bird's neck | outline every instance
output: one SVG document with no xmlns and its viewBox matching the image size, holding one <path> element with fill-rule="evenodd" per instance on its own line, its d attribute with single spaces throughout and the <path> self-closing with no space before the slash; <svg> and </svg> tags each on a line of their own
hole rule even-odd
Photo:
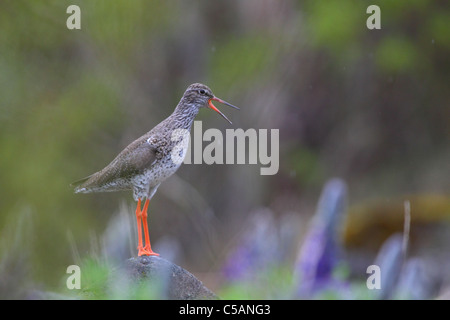
<svg viewBox="0 0 450 320">
<path fill-rule="evenodd" d="M 191 104 L 182 101 L 181 100 L 170 117 L 174 123 L 177 128 L 181 128 L 185 129 L 190 130 L 190 129 L 195 118 L 199 111 L 199 108 Z"/>
</svg>

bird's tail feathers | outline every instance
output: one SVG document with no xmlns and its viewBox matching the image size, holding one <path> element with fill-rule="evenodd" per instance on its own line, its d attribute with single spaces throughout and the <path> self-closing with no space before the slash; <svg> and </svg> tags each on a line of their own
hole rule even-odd
<svg viewBox="0 0 450 320">
<path fill-rule="evenodd" d="M 83 187 L 83 184 L 87 181 L 93 176 L 91 175 L 89 176 L 71 183 L 70 186 L 75 188 L 75 193 L 82 193 L 87 191 L 87 188 Z"/>
</svg>

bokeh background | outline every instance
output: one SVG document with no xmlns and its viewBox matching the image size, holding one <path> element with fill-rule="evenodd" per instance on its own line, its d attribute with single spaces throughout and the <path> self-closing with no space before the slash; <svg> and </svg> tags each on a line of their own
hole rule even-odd
<svg viewBox="0 0 450 320">
<path fill-rule="evenodd" d="M 410 255 L 425 259 L 443 289 L 447 281 L 441 264 L 449 263 L 450 167 L 450 7 L 448 1 L 375 1 L 381 7 L 381 31 L 366 28 L 367 8 L 374 1 L 255 1 L 78 1 L 40 1 L 4 0 L 0 2 L 0 238 L 0 289 L 3 297 L 12 297 L 8 288 L 37 288 L 59 292 L 64 283 L 66 268 L 87 256 L 125 247 L 126 257 L 135 254 L 134 205 L 131 193 L 75 195 L 69 184 L 104 167 L 129 143 L 147 131 L 171 113 L 188 85 L 197 81 L 209 85 L 217 96 L 242 108 L 239 112 L 222 106 L 221 110 L 234 122 L 231 128 L 280 129 L 280 170 L 275 176 L 260 176 L 260 165 L 185 165 L 160 188 L 150 205 L 150 231 L 154 248 L 199 277 L 209 287 L 220 292 L 227 282 L 223 269 L 235 249 L 264 216 L 264 223 L 277 226 L 278 240 L 288 233 L 282 259 L 274 254 L 268 237 L 260 238 L 266 256 L 293 265 L 325 183 L 336 176 L 346 183 L 348 208 L 342 227 L 341 247 L 353 277 L 366 278 L 365 267 L 372 263 L 382 243 L 392 234 L 403 230 L 405 199 L 411 202 Z M 231 126 L 216 114 L 204 109 L 196 118 L 203 121 L 203 129 L 218 128 L 223 131 Z M 81 7 L 81 30 L 66 29 L 67 7 L 73 3 Z M 111 231 L 118 216 L 131 221 L 127 231 Z M 234 266 L 245 263 L 236 258 Z"/>
</svg>

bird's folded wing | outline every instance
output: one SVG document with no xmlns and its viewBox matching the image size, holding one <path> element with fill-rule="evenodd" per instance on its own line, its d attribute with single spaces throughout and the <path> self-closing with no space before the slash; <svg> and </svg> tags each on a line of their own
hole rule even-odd
<svg viewBox="0 0 450 320">
<path fill-rule="evenodd" d="M 137 174 L 141 173 L 146 169 L 151 167 L 156 160 L 157 147 L 145 142 L 135 141 L 121 152 L 110 164 L 100 171 L 73 183 L 70 185 L 78 188 L 76 189 L 99 187 L 110 183 L 117 179 L 124 179 L 132 177 Z"/>
</svg>

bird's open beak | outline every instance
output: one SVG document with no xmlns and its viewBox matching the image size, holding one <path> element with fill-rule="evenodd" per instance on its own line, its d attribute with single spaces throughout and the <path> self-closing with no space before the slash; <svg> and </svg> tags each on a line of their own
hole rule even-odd
<svg viewBox="0 0 450 320">
<path fill-rule="evenodd" d="M 217 112 L 225 119 L 231 124 L 233 123 L 219 110 L 212 104 L 212 101 L 216 101 L 238 110 L 240 110 L 239 108 L 223 100 L 216 97 L 214 97 L 209 100 L 209 108 L 210 108 Z"/>
</svg>

